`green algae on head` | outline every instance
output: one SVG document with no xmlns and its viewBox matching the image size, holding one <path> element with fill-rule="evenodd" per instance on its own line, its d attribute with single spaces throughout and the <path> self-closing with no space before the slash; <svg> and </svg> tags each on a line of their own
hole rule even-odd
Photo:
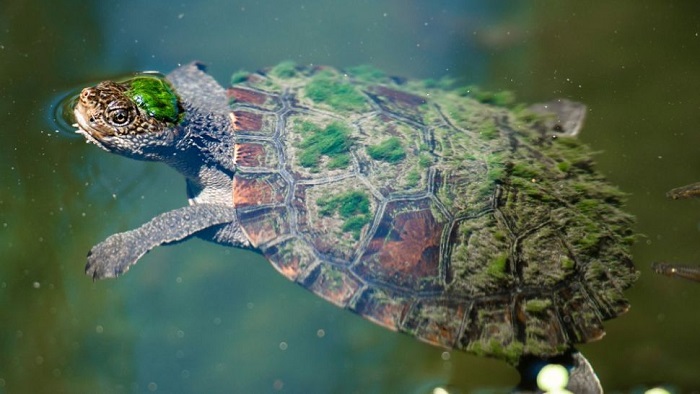
<svg viewBox="0 0 700 394">
<path fill-rule="evenodd" d="M 173 123 L 177 122 L 180 111 L 179 109 L 178 98 L 169 85 L 162 78 L 150 77 L 136 77 L 128 82 L 130 88 L 124 93 L 129 97 L 142 109 L 152 116 L 159 120 Z"/>
</svg>

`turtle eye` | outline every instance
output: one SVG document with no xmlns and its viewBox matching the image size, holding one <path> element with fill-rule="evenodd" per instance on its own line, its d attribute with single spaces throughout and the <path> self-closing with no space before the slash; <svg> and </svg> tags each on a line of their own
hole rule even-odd
<svg viewBox="0 0 700 394">
<path fill-rule="evenodd" d="M 109 112 L 108 117 L 109 122 L 115 126 L 124 126 L 130 122 L 129 110 L 119 108 L 121 109 L 116 109 Z"/>
</svg>

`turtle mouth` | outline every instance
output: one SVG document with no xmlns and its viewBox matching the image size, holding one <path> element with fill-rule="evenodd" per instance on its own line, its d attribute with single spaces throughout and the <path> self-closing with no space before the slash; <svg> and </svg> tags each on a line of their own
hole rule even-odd
<svg viewBox="0 0 700 394">
<path fill-rule="evenodd" d="M 78 102 L 74 110 L 74 116 L 77 123 L 73 125 L 78 128 L 75 132 L 82 135 L 86 138 L 87 142 L 92 143 L 109 152 L 109 150 L 101 141 L 106 135 L 93 127 L 89 121 L 84 115 L 86 110 L 83 104 Z"/>
</svg>

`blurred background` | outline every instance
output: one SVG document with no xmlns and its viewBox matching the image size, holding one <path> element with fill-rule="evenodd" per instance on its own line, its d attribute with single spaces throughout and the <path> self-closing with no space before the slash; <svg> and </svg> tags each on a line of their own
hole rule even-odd
<svg viewBox="0 0 700 394">
<path fill-rule="evenodd" d="M 632 306 L 630 313 L 606 323 L 607 335 L 602 341 L 581 346 L 608 392 L 627 392 L 665 382 L 684 392 L 700 389 L 699 284 L 658 276 L 650 272 L 651 261 L 700 262 L 700 201 L 668 201 L 665 191 L 700 179 L 700 2 L 686 1 L 453 1 L 358 0 L 354 1 L 171 1 L 1 0 L 0 5 L 0 393 L 81 392 L 121 393 L 146 392 L 425 393 L 440 385 L 455 393 L 504 391 L 518 382 L 517 372 L 503 362 L 438 349 L 381 328 L 323 301 L 277 274 L 260 255 L 194 240 L 153 251 L 123 278 L 94 283 L 83 274 L 86 252 L 112 233 L 136 227 L 154 215 L 186 204 L 183 178 L 164 165 L 126 160 L 85 144 L 83 138 L 58 129 L 54 119 L 54 106 L 71 90 L 100 80 L 147 69 L 167 72 L 195 58 L 209 64 L 212 75 L 225 85 L 237 69 L 255 70 L 290 59 L 302 64 L 326 64 L 338 67 L 371 64 L 393 75 L 422 79 L 449 76 L 465 84 L 477 84 L 487 89 L 513 91 L 521 102 L 534 102 L 563 97 L 587 103 L 589 112 L 581 138 L 597 150 L 598 169 L 629 194 L 628 209 L 638 217 L 637 230 L 644 235 L 633 250 L 641 278 L 628 293 Z"/>
</svg>

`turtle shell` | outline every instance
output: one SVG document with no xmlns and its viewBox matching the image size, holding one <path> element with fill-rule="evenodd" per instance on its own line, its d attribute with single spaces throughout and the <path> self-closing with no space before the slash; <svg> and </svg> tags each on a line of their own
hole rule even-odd
<svg viewBox="0 0 700 394">
<path fill-rule="evenodd" d="M 511 104 L 506 93 L 489 94 L 472 89 L 443 89 L 439 83 L 398 80 L 364 66 L 342 72 L 328 67 L 302 68 L 286 62 L 274 68 L 250 74 L 237 73 L 227 91 L 236 138 L 233 200 L 246 236 L 280 273 L 327 300 L 390 329 L 401 331 L 433 344 L 517 362 L 521 355 L 551 356 L 562 353 L 573 344 L 599 339 L 604 333 L 601 322 L 625 312 L 629 306 L 622 293 L 637 277 L 628 250 L 632 242 L 631 217 L 619 209 L 623 195 L 593 170 L 590 151 L 574 138 L 559 136 L 556 129 L 567 123 Z"/>
</svg>

